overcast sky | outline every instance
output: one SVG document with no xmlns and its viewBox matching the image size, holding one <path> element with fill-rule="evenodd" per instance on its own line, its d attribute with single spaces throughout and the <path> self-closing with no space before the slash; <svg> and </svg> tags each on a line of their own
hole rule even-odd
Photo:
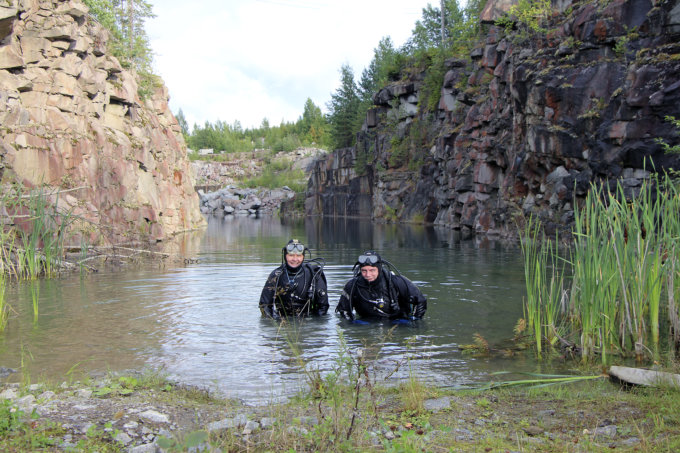
<svg viewBox="0 0 680 453">
<path fill-rule="evenodd" d="M 171 110 L 175 113 L 181 108 L 190 126 L 221 120 L 231 124 L 237 119 L 246 128 L 259 127 L 264 117 L 274 126 L 282 121 L 294 122 L 301 116 L 307 97 L 326 113 L 326 105 L 339 85 L 341 65 L 346 63 L 351 66 L 357 79 L 368 65 L 381 38 L 390 36 L 395 46 L 400 48 L 410 36 L 415 24 L 422 16 L 422 10 L 433 0 L 151 0 L 156 18 L 148 19 L 146 27 L 154 54 L 154 71 L 163 78 L 169 90 Z"/>
</svg>

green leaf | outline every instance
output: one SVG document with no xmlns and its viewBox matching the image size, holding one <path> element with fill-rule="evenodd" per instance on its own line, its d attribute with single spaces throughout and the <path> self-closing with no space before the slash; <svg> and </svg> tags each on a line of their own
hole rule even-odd
<svg viewBox="0 0 680 453">
<path fill-rule="evenodd" d="M 165 437 L 161 436 L 156 441 L 157 445 L 162 448 L 164 449 L 168 449 L 172 448 L 176 445 L 176 441 L 172 439 L 169 439 Z"/>
<path fill-rule="evenodd" d="M 185 441 L 185 448 L 193 448 L 197 447 L 208 440 L 209 436 L 208 432 L 200 430 L 202 431 L 194 431 L 188 435 Z"/>
</svg>

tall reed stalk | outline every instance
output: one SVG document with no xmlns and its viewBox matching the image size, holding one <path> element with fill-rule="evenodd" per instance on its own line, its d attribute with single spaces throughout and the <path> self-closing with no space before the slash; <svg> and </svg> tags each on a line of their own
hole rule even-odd
<svg viewBox="0 0 680 453">
<path fill-rule="evenodd" d="M 3 332 L 5 329 L 7 324 L 9 313 L 9 308 L 6 303 L 5 298 L 5 288 L 6 282 L 4 274 L 0 274 L 0 332 Z"/>
<path fill-rule="evenodd" d="M 33 320 L 35 324 L 38 321 L 39 311 L 39 301 L 40 287 L 38 281 L 32 281 L 30 286 L 32 303 L 33 313 Z"/>
</svg>

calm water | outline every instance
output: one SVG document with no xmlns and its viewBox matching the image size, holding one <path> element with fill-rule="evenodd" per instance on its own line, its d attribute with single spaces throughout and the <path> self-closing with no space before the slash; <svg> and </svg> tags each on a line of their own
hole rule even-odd
<svg viewBox="0 0 680 453">
<path fill-rule="evenodd" d="M 255 404 L 291 395 L 305 383 L 290 344 L 298 346 L 310 367 L 323 371 L 333 368 L 342 336 L 350 348 L 365 347 L 378 355 L 376 370 L 379 377 L 391 374 L 390 383 L 409 376 L 410 372 L 431 383 L 452 387 L 490 380 L 489 373 L 496 371 L 534 371 L 536 365 L 524 359 L 474 358 L 460 352 L 459 345 L 472 343 L 477 332 L 494 345 L 512 336 L 513 325 L 522 314 L 523 266 L 519 249 L 484 240 L 460 241 L 452 230 L 398 225 L 384 225 L 349 219 L 283 221 L 279 219 L 211 218 L 206 230 L 188 235 L 177 247 L 182 256 L 199 261 L 156 264 L 139 269 L 71 276 L 53 280 L 9 285 L 5 296 L 13 311 L 6 331 L 0 335 L 0 366 L 20 369 L 22 361 L 33 382 L 43 378 L 63 380 L 67 373 L 119 371 L 149 367 L 161 368 L 179 382 L 210 388 L 224 395 Z M 337 318 L 333 311 L 357 255 L 367 249 L 375 249 L 422 289 L 428 298 L 427 317 L 413 326 L 384 324 L 354 325 Z M 314 257 L 325 257 L 331 309 L 326 317 L 281 326 L 261 318 L 257 301 L 268 273 L 281 262 L 281 247 L 291 238 L 298 238 L 312 249 Z M 33 298 L 39 299 L 39 315 L 34 319 Z M 14 381 L 22 379 L 19 372 L 5 378 Z"/>
</svg>

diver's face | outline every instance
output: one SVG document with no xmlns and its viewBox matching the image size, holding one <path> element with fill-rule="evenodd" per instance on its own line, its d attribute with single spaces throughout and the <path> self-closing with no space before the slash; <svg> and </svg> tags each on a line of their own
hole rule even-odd
<svg viewBox="0 0 680 453">
<path fill-rule="evenodd" d="M 376 280 L 379 274 L 379 270 L 378 267 L 372 266 L 364 266 L 362 267 L 361 268 L 361 274 L 364 279 L 369 282 L 372 282 Z"/>
<path fill-rule="evenodd" d="M 286 264 L 287 263 L 290 267 L 294 268 L 299 267 L 302 263 L 304 259 L 304 258 L 302 254 L 291 254 L 289 253 L 285 255 Z"/>
</svg>

